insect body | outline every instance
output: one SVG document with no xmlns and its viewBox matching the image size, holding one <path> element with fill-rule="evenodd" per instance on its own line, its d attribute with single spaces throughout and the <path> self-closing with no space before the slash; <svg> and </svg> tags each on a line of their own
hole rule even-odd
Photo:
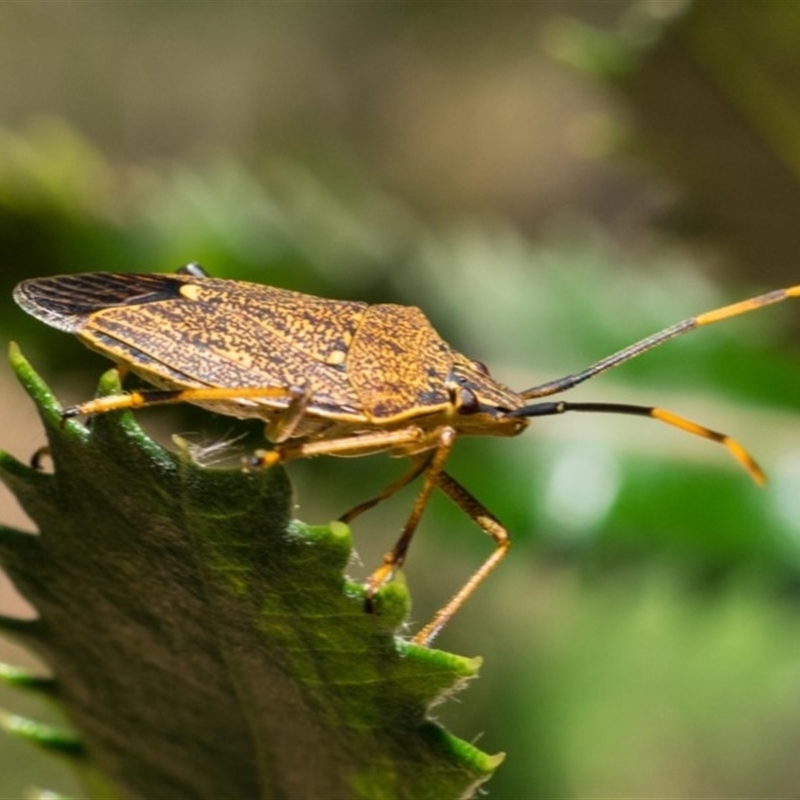
<svg viewBox="0 0 800 800">
<path fill-rule="evenodd" d="M 800 286 L 779 290 L 688 319 L 601 360 L 583 371 L 517 393 L 492 378 L 484 365 L 457 352 L 439 336 L 419 309 L 405 306 L 329 300 L 262 285 L 207 277 L 197 265 L 190 265 L 174 275 L 89 273 L 28 280 L 18 284 L 13 296 L 23 309 L 54 327 L 76 334 L 85 343 L 160 388 L 96 399 L 65 410 L 65 418 L 162 403 L 191 402 L 231 416 L 262 418 L 273 449 L 256 453 L 247 463 L 252 469 L 315 455 L 365 455 L 382 451 L 412 459 L 411 469 L 377 496 L 353 508 L 340 519 L 348 522 L 422 475 L 423 484 L 399 539 L 367 582 L 367 603 L 405 560 L 408 547 L 433 489 L 439 487 L 495 541 L 495 551 L 414 639 L 427 645 L 506 554 L 511 540 L 500 522 L 443 469 L 456 439 L 462 435 L 514 436 L 525 430 L 531 418 L 575 411 L 645 415 L 725 445 L 759 483 L 764 473 L 735 440 L 659 408 L 622 404 L 539 401 L 568 389 L 692 329 L 800 295 Z"/>
</svg>

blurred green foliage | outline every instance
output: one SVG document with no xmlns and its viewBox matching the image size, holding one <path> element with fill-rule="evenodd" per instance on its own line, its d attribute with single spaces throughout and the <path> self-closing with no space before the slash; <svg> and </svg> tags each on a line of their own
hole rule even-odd
<svg viewBox="0 0 800 800">
<path fill-rule="evenodd" d="M 50 117 L 3 129 L 0 139 L 0 334 L 20 339 L 47 378 L 68 369 L 87 393 L 105 363 L 69 338 L 33 322 L 9 304 L 10 289 L 18 278 L 75 270 L 167 271 L 195 259 L 217 276 L 255 280 L 328 296 L 419 304 L 452 345 L 487 363 L 496 377 L 520 389 L 565 374 L 688 315 L 798 279 L 798 177 L 792 162 L 770 131 L 791 134 L 800 33 L 797 3 L 696 3 L 632 3 L 616 29 L 592 27 L 598 4 L 538 4 L 545 48 L 600 74 L 614 100 L 599 118 L 588 100 L 590 120 L 542 138 L 551 145 L 576 135 L 589 155 L 616 149 L 618 173 L 587 203 L 575 178 L 571 195 L 529 201 L 532 208 L 564 204 L 565 213 L 532 222 L 498 198 L 498 214 L 476 213 L 459 177 L 449 186 L 436 169 L 417 194 L 386 191 L 403 183 L 365 179 L 383 142 L 374 115 L 352 140 L 363 160 L 342 158 L 341 142 L 299 160 L 214 150 L 156 161 L 108 156 L 69 125 Z M 509 755 L 488 788 L 491 797 L 794 796 L 800 778 L 794 753 L 800 730 L 797 591 L 800 577 L 800 364 L 796 302 L 692 334 L 574 391 L 574 399 L 656 404 L 736 436 L 759 459 L 771 481 L 759 490 L 721 448 L 645 420 L 586 416 L 539 420 L 517 441 L 461 441 L 450 461 L 450 471 L 507 524 L 516 543 L 509 557 L 441 637 L 443 647 L 485 657 L 482 679 L 440 715 L 462 737 L 482 730 L 481 748 Z M 493 25 L 476 11 L 470 27 L 418 5 L 408 17 L 361 19 L 353 41 L 366 43 L 373 64 L 397 24 L 396 61 L 419 82 L 434 61 L 440 90 L 387 116 L 412 140 L 426 110 L 452 95 L 476 51 L 492 66 L 539 43 L 521 36 L 528 18 Z M 424 621 L 491 548 L 445 500 L 435 501 L 406 564 L 418 621 Z M 397 474 L 401 465 L 379 457 L 292 464 L 301 519 L 316 523 L 339 515 L 342 495 L 357 502 Z M 389 544 L 414 496 L 407 491 L 353 526 L 366 573 Z M 146 427 L 166 419 L 170 431 L 202 431 L 201 440 L 240 432 L 240 426 L 195 411 L 180 419 L 158 410 L 139 415 Z M 611 216 L 609 209 L 653 208 L 679 238 L 654 237 L 639 217 Z M 377 95 L 390 94 L 386 71 L 376 70 Z M 526 62 L 519 85 L 534 86 Z M 445 206 L 451 215 L 429 216 L 430 208 Z M 241 448 L 259 445 L 256 428 Z M 752 92 L 755 77 L 771 89 Z M 541 146 L 525 129 L 529 148 Z"/>
</svg>

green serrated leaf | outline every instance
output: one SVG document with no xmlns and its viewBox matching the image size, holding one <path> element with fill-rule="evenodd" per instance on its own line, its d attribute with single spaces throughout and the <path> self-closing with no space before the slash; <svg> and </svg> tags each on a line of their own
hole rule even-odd
<svg viewBox="0 0 800 800">
<path fill-rule="evenodd" d="M 2 455 L 0 473 L 39 528 L 39 537 L 4 535 L 0 552 L 10 576 L 41 616 L 31 646 L 45 658 L 57 679 L 62 706 L 80 734 L 90 761 L 122 797 L 195 798 L 201 797 L 466 798 L 490 775 L 503 756 L 490 756 L 451 735 L 427 717 L 427 708 L 475 674 L 481 662 L 413 645 L 394 635 L 409 610 L 408 591 L 397 581 L 378 593 L 376 615 L 363 612 L 363 590 L 342 575 L 351 553 L 347 526 L 309 527 L 290 519 L 291 487 L 283 469 L 249 473 L 198 467 L 185 453 L 172 454 L 148 439 L 128 413 L 97 416 L 90 426 L 61 422 L 57 401 L 16 349 L 11 360 L 22 383 L 36 403 L 47 431 L 54 474 L 44 474 Z M 101 393 L 120 391 L 116 372 L 103 377 Z"/>
</svg>

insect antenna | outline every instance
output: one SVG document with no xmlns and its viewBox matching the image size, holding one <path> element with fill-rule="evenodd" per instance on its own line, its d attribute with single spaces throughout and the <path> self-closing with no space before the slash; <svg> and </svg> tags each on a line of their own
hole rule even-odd
<svg viewBox="0 0 800 800">
<path fill-rule="evenodd" d="M 757 484 L 763 485 L 766 479 L 763 471 L 754 459 L 738 441 L 725 434 L 706 427 L 661 408 L 628 404 L 593 402 L 568 402 L 561 401 L 536 403 L 516 409 L 508 413 L 508 417 L 527 417 L 548 416 L 571 412 L 610 413 L 649 417 L 697 436 L 722 444 L 747 471 Z"/>
<path fill-rule="evenodd" d="M 719 308 L 694 317 L 688 318 L 639 341 L 597 362 L 581 372 L 563 377 L 522 391 L 520 395 L 526 399 L 545 397 L 565 391 L 601 373 L 611 369 L 694 329 L 759 309 L 768 305 L 781 302 L 787 299 L 800 297 L 800 284 L 791 287 L 777 290 L 746 300 Z"/>
</svg>

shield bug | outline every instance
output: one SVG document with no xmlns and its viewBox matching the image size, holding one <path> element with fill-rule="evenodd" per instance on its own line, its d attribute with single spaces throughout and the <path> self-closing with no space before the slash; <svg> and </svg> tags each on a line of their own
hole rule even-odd
<svg viewBox="0 0 800 800">
<path fill-rule="evenodd" d="M 602 412 L 645 416 L 724 445 L 759 484 L 765 480 L 762 471 L 737 440 L 660 408 L 625 404 L 541 400 L 562 392 L 692 330 L 800 295 L 800 285 L 775 291 L 691 317 L 627 347 L 580 371 L 519 392 L 496 381 L 482 363 L 465 357 L 444 341 L 417 307 L 330 300 L 263 285 L 208 277 L 198 265 L 189 265 L 175 274 L 78 274 L 27 280 L 17 286 L 13 297 L 24 310 L 53 327 L 76 334 L 82 342 L 159 388 L 96 399 L 64 410 L 64 418 L 159 404 L 189 402 L 235 417 L 256 417 L 266 422 L 266 437 L 274 446 L 246 460 L 251 469 L 317 455 L 359 456 L 381 452 L 411 458 L 409 471 L 374 497 L 340 517 L 347 523 L 421 476 L 423 483 L 399 538 L 365 584 L 368 608 L 376 592 L 405 561 L 410 543 L 434 487 L 443 491 L 494 541 L 495 550 L 414 639 L 418 644 L 428 644 L 507 553 L 511 539 L 505 527 L 444 469 L 455 440 L 464 435 L 516 436 L 535 418 L 571 412 Z"/>
</svg>

